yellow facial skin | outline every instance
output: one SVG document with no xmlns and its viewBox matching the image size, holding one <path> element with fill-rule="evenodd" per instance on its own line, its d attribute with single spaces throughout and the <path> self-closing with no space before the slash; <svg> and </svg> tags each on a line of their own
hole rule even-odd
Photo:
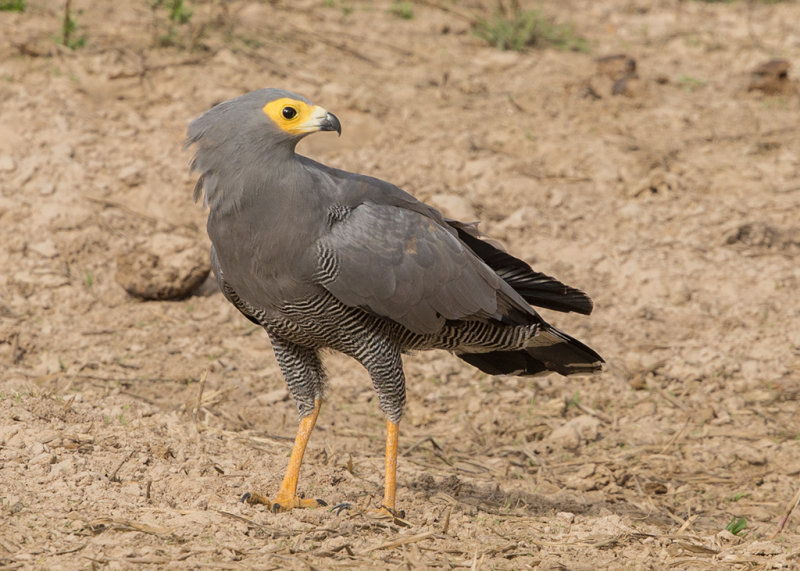
<svg viewBox="0 0 800 571">
<path fill-rule="evenodd" d="M 289 98 L 282 98 L 270 102 L 263 107 L 263 112 L 281 129 L 295 136 L 300 136 L 320 130 L 323 122 L 328 113 L 324 108 Z"/>
</svg>

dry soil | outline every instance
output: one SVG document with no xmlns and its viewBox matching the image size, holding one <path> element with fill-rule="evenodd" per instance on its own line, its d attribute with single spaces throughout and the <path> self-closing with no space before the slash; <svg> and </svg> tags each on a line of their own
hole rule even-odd
<svg viewBox="0 0 800 571">
<path fill-rule="evenodd" d="M 168 22 L 166 9 L 146 0 L 72 1 L 74 50 L 60 46 L 64 1 L 28 0 L 24 13 L 0 13 L 0 568 L 454 568 L 488 569 L 709 568 L 793 568 L 800 562 L 800 512 L 774 537 L 800 486 L 800 96 L 793 79 L 800 71 L 800 2 L 542 1 L 541 10 L 586 39 L 589 53 L 548 48 L 503 53 L 469 31 L 474 14 L 492 15 L 494 2 L 440 0 L 408 3 L 412 19 L 387 0 L 191 1 L 188 23 Z M 483 230 L 539 269 L 588 292 L 597 304 L 592 317 L 546 313 L 547 318 L 599 350 L 608 361 L 604 372 L 592 377 L 493 378 L 444 353 L 423 353 L 405 359 L 410 401 L 402 424 L 398 496 L 406 521 L 375 521 L 364 513 L 381 499 L 384 427 L 368 377 L 357 363 L 337 355 L 329 356 L 330 388 L 299 484 L 305 495 L 354 505 L 340 516 L 324 509 L 278 514 L 237 502 L 244 491 L 276 492 L 296 427 L 296 414 L 263 331 L 248 323 L 208 282 L 182 301 L 140 301 L 119 284 L 146 290 L 136 279 L 180 282 L 181 272 L 203 271 L 208 243 L 182 143 L 188 121 L 215 103 L 267 85 L 292 89 L 339 115 L 344 135 L 315 134 L 299 150 L 332 165 L 388 179 L 458 219 L 481 219 Z M 774 57 L 789 61 L 788 79 L 753 78 L 753 69 Z M 741 517 L 747 527 L 736 536 L 725 527 Z"/>
</svg>

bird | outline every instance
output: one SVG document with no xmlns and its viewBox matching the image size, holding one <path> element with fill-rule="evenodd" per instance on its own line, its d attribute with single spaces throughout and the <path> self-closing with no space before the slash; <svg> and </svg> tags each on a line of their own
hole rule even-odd
<svg viewBox="0 0 800 571">
<path fill-rule="evenodd" d="M 399 427 L 407 395 L 401 354 L 420 350 L 443 349 L 489 375 L 535 376 L 554 372 L 564 376 L 601 371 L 604 360 L 595 350 L 546 322 L 534 307 L 590 315 L 594 302 L 583 292 L 535 270 L 481 233 L 476 223 L 453 220 L 388 181 L 327 166 L 295 152 L 298 141 L 315 132 L 343 132 L 338 117 L 295 92 L 266 87 L 217 104 L 190 122 L 184 148 L 194 148 L 189 171 L 198 174 L 193 197 L 207 208 L 211 266 L 222 294 L 249 320 L 265 329 L 299 415 L 298 431 L 282 483 L 273 499 L 256 492 L 245 493 L 241 500 L 277 512 L 325 506 L 327 501 L 299 496 L 297 488 L 304 453 L 320 411 L 327 378 L 319 354 L 330 349 L 355 358 L 369 373 L 386 425 L 384 496 L 374 513 L 383 517 L 401 517 L 395 502 Z"/>
</svg>

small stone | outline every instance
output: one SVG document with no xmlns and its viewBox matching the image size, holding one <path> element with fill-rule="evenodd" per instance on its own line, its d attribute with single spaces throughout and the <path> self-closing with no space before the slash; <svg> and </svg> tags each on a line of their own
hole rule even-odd
<svg viewBox="0 0 800 571">
<path fill-rule="evenodd" d="M 564 481 L 564 486 L 567 488 L 576 490 L 582 492 L 586 492 L 598 489 L 598 482 L 591 478 L 581 478 L 577 476 L 569 476 Z"/>
<path fill-rule="evenodd" d="M 637 77 L 637 65 L 635 59 L 625 54 L 615 54 L 613 55 L 603 56 L 595 59 L 598 73 L 606 76 L 615 81 L 619 80 L 626 77 Z"/>
<path fill-rule="evenodd" d="M 735 451 L 736 457 L 743 461 L 747 462 L 749 464 L 757 466 L 765 465 L 767 462 L 766 454 L 762 451 L 746 446 L 742 446 Z"/>
<path fill-rule="evenodd" d="M 792 87 L 788 74 L 790 67 L 789 61 L 784 59 L 772 59 L 757 66 L 751 73 L 750 82 L 747 89 L 751 91 L 757 90 L 767 94 L 778 94 L 791 91 Z"/>
<path fill-rule="evenodd" d="M 28 463 L 30 465 L 46 465 L 55 463 L 56 459 L 55 455 L 45 452 L 32 458 Z"/>
<path fill-rule="evenodd" d="M 784 552 L 784 547 L 770 541 L 754 541 L 749 547 L 748 551 L 754 555 L 777 555 Z"/>
<path fill-rule="evenodd" d="M 129 187 L 134 187 L 140 185 L 144 180 L 144 173 L 143 168 L 137 165 L 129 165 L 120 170 L 119 175 L 120 180 Z"/>
<path fill-rule="evenodd" d="M 575 519 L 575 514 L 568 512 L 559 512 L 556 514 L 556 518 L 559 522 L 567 524 L 572 524 Z"/>
<path fill-rule="evenodd" d="M 51 259 L 57 257 L 58 253 L 57 247 L 53 241 L 48 239 L 48 240 L 43 241 L 29 246 L 29 250 L 34 252 L 45 258 Z"/>
<path fill-rule="evenodd" d="M 38 186 L 38 192 L 40 196 L 49 196 L 55 193 L 56 185 L 51 181 L 42 181 Z"/>
<path fill-rule="evenodd" d="M 629 381 L 629 386 L 634 390 L 644 390 L 647 386 L 644 375 L 640 373 L 635 374 Z"/>
<path fill-rule="evenodd" d="M 117 258 L 117 272 L 114 279 L 131 295 L 146 300 L 173 300 L 187 297 L 204 283 L 210 272 L 210 263 L 208 250 L 197 245 L 191 240 L 164 234 L 157 234 Z"/>
<path fill-rule="evenodd" d="M 137 483 L 133 482 L 128 482 L 121 486 L 120 491 L 123 494 L 134 497 L 139 497 L 141 494 L 141 488 Z"/>
<path fill-rule="evenodd" d="M 16 164 L 14 160 L 11 156 L 7 155 L 0 155 L 0 172 L 10 172 L 16 170 Z"/>
<path fill-rule="evenodd" d="M 790 462 L 781 466 L 781 471 L 785 474 L 790 476 L 794 476 L 800 474 L 800 462 L 794 461 L 796 462 Z"/>
<path fill-rule="evenodd" d="M 0 502 L 0 505 L 4 506 L 12 515 L 19 512 L 25 507 L 20 497 L 15 495 L 10 495 Z"/>
<path fill-rule="evenodd" d="M 594 475 L 597 467 L 595 463 L 589 463 L 583 465 L 577 472 L 575 475 L 580 478 L 588 478 Z"/>
<path fill-rule="evenodd" d="M 46 451 L 46 447 L 40 442 L 34 442 L 30 448 L 30 453 L 33 458 L 40 455 Z"/>
<path fill-rule="evenodd" d="M 552 432 L 547 439 L 551 443 L 558 445 L 566 449 L 577 449 L 582 443 L 596 440 L 598 436 L 599 420 L 589 415 L 582 415 L 569 421 Z"/>
<path fill-rule="evenodd" d="M 742 245 L 761 248 L 770 248 L 780 243 L 781 239 L 781 231 L 770 225 L 760 222 L 749 222 L 737 226 L 724 237 L 724 243 L 728 245 Z"/>
<path fill-rule="evenodd" d="M 56 478 L 61 478 L 65 477 L 70 474 L 74 473 L 75 469 L 74 459 L 68 457 L 63 460 L 54 464 L 53 467 L 52 472 Z"/>
<path fill-rule="evenodd" d="M 731 532 L 726 529 L 719 532 L 715 535 L 716 539 L 721 542 L 736 543 L 741 541 L 740 537 L 735 535 Z"/>
</svg>

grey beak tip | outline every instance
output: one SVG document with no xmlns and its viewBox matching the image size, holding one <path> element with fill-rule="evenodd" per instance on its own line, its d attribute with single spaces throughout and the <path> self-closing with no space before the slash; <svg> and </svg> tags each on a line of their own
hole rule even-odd
<svg viewBox="0 0 800 571">
<path fill-rule="evenodd" d="M 341 136 L 342 129 L 341 128 L 341 124 L 338 118 L 332 113 L 328 112 L 325 117 L 324 126 L 324 130 L 336 131 L 339 136 Z"/>
</svg>

